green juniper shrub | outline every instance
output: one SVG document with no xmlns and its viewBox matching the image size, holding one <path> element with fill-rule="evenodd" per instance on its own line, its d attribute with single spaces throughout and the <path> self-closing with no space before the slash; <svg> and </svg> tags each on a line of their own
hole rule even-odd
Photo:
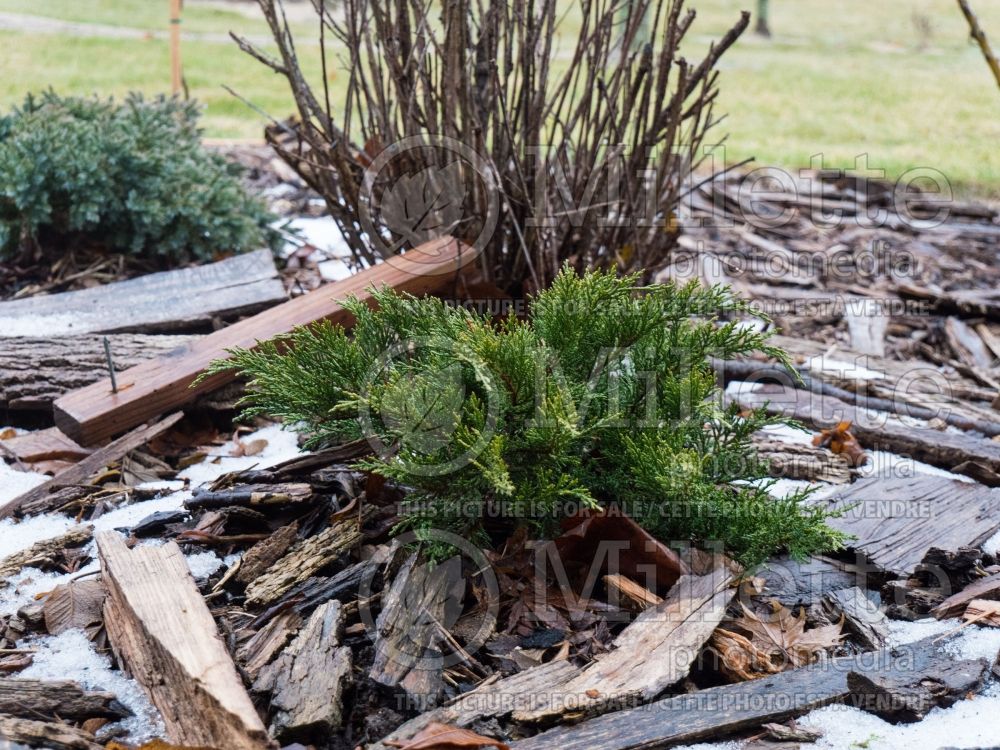
<svg viewBox="0 0 1000 750">
<path fill-rule="evenodd" d="M 92 98 L 61 97 L 49 91 L 39 96 L 29 95 L 23 105 L 0 118 L 0 260 L 26 254 L 54 258 L 71 249 L 86 248 L 142 256 L 163 265 L 277 245 L 279 237 L 268 225 L 274 219 L 259 201 L 247 194 L 238 178 L 241 169 L 201 146 L 195 103 L 161 97 L 148 101 L 133 93 L 120 103 Z"/>
<path fill-rule="evenodd" d="M 232 359 L 215 363 L 213 371 L 236 369 L 249 379 L 246 414 L 273 414 L 302 432 L 313 447 L 366 437 L 377 450 L 361 466 L 412 489 L 402 529 L 445 529 L 488 544 L 486 531 L 499 515 L 509 528 L 525 522 L 547 536 L 557 532 L 559 519 L 576 509 L 616 505 L 664 540 L 719 541 L 744 564 L 756 564 L 782 548 L 798 556 L 840 546 L 844 538 L 825 524 L 826 512 L 806 504 L 804 492 L 777 501 L 768 492 L 771 482 L 750 444 L 751 434 L 772 421 L 761 411 L 746 413 L 722 404 L 710 360 L 758 351 L 785 361 L 783 352 L 767 344 L 767 335 L 738 322 L 720 322 L 719 316 L 752 311 L 726 287 L 660 285 L 636 287 L 637 278 L 597 272 L 579 276 L 565 268 L 550 288 L 533 299 L 526 321 L 511 316 L 499 322 L 432 298 L 419 299 L 385 290 L 374 291 L 376 309 L 354 299 L 346 305 L 358 320 L 351 334 L 328 323 L 300 329 L 252 350 L 233 350 Z"/>
</svg>

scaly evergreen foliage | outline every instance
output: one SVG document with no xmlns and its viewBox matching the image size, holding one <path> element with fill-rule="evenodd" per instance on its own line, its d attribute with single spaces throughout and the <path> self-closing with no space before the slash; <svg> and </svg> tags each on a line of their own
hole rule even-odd
<svg viewBox="0 0 1000 750">
<path fill-rule="evenodd" d="M 239 168 L 201 146 L 195 103 L 160 97 L 149 102 L 132 93 L 120 105 L 108 100 L 62 97 L 51 92 L 27 97 L 23 105 L 0 119 L 0 260 L 34 250 L 54 258 L 74 248 L 91 246 L 171 262 L 211 258 L 219 254 L 249 250 L 279 241 L 268 225 L 274 218 L 244 190 L 238 179 Z"/>
<path fill-rule="evenodd" d="M 250 379 L 246 414 L 271 414 L 302 430 L 313 447 L 367 436 L 378 451 L 363 467 L 413 489 L 403 527 L 445 529 L 487 542 L 483 519 L 532 524 L 540 534 L 553 533 L 561 516 L 578 508 L 616 504 L 664 540 L 720 541 L 743 563 L 754 564 L 783 548 L 797 555 L 838 547 L 843 538 L 825 524 L 824 511 L 806 505 L 801 494 L 777 501 L 768 495 L 769 481 L 749 442 L 751 434 L 771 421 L 762 411 L 746 414 L 721 405 L 709 356 L 726 357 L 758 351 L 785 360 L 784 353 L 767 344 L 767 335 L 737 322 L 719 322 L 719 315 L 751 312 L 728 288 L 666 285 L 636 287 L 636 278 L 598 272 L 579 276 L 565 268 L 549 290 L 534 298 L 526 322 L 510 317 L 499 323 L 432 298 L 418 299 L 384 290 L 375 292 L 376 310 L 354 299 L 346 304 L 358 320 L 351 334 L 329 323 L 301 329 L 251 350 L 233 350 L 233 359 L 216 363 L 213 371 L 235 368 Z"/>
</svg>

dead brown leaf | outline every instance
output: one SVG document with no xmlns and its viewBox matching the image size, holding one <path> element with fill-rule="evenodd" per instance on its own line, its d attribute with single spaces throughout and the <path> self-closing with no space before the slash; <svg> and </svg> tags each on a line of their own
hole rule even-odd
<svg viewBox="0 0 1000 750">
<path fill-rule="evenodd" d="M 103 626 L 103 605 L 105 597 L 104 587 L 99 581 L 89 580 L 79 580 L 66 585 L 61 585 L 55 588 L 46 599 L 43 608 L 43 612 L 47 631 L 54 636 L 73 628 L 83 629 L 91 639 L 95 638 Z"/>
<path fill-rule="evenodd" d="M 268 441 L 264 439 L 258 439 L 250 441 L 237 440 L 236 445 L 230 452 L 230 456 L 237 457 L 251 457 L 260 454 L 268 445 Z"/>
<path fill-rule="evenodd" d="M 821 430 L 819 434 L 814 436 L 812 442 L 814 446 L 829 448 L 833 453 L 845 456 L 853 467 L 863 466 L 868 460 L 867 454 L 853 435 L 849 432 L 851 425 L 851 421 L 842 421 L 833 428 Z"/>
<path fill-rule="evenodd" d="M 109 742 L 106 746 L 106 750 L 220 750 L 216 748 L 206 747 L 198 747 L 175 745 L 160 739 L 154 739 L 139 746 L 134 746 L 120 743 L 116 741 Z"/>
<path fill-rule="evenodd" d="M 498 750 L 510 750 L 509 746 L 497 740 L 477 734 L 472 731 L 432 721 L 410 740 L 406 741 L 398 741 L 388 740 L 384 744 L 404 750 L 461 750 L 469 748 L 494 747 Z"/>
<path fill-rule="evenodd" d="M 776 600 L 771 602 L 772 612 L 768 618 L 761 618 L 741 603 L 743 615 L 731 623 L 729 634 L 733 636 L 732 629 L 746 632 L 753 647 L 751 662 L 757 662 L 758 651 L 767 655 L 772 664 L 781 670 L 791 667 L 803 666 L 813 662 L 820 654 L 838 645 L 843 637 L 842 631 L 843 619 L 835 624 L 806 630 L 805 610 L 800 610 L 798 617 Z"/>
</svg>

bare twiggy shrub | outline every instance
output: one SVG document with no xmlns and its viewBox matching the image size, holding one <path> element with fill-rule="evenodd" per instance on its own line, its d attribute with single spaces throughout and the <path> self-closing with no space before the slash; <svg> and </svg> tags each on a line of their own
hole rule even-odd
<svg viewBox="0 0 1000 750">
<path fill-rule="evenodd" d="M 299 112 L 295 122 L 268 127 L 268 137 L 281 155 L 324 199 L 358 259 L 369 263 L 436 233 L 451 233 L 477 245 L 483 278 L 513 293 L 543 289 L 568 259 L 575 266 L 653 269 L 665 261 L 679 231 L 674 212 L 692 172 L 705 158 L 705 134 L 716 123 L 717 61 L 748 26 L 747 13 L 695 63 L 680 55 L 680 46 L 696 15 L 682 0 L 580 0 L 571 7 L 580 30 L 567 51 L 556 49 L 569 4 L 552 0 L 351 0 L 314 0 L 324 70 L 320 89 L 311 83 L 296 53 L 295 41 L 280 0 L 258 0 L 278 46 L 278 58 L 269 56 L 243 38 L 235 37 L 241 48 L 288 79 Z M 333 65 L 347 68 L 346 91 L 335 113 L 328 82 Z M 472 149 L 477 159 L 457 159 L 453 150 L 439 148 L 442 139 Z M 378 158 L 393 146 L 395 158 Z"/>
</svg>

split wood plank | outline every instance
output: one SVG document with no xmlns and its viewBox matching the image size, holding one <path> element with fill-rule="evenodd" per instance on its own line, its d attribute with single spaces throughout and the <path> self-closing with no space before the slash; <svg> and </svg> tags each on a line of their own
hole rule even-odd
<svg viewBox="0 0 1000 750">
<path fill-rule="evenodd" d="M 142 425 L 104 447 L 95 451 L 75 465 L 64 470 L 48 481 L 11 500 L 0 508 L 0 519 L 20 515 L 21 508 L 31 505 L 35 512 L 47 511 L 45 499 L 57 497 L 59 489 L 83 483 L 93 474 L 171 428 L 183 417 L 183 412 L 177 412 L 153 424 Z"/>
<path fill-rule="evenodd" d="M 4 440 L 0 440 L 0 447 L 4 448 L 21 461 L 29 463 L 53 460 L 60 460 L 77 461 L 89 455 L 93 451 L 80 446 L 57 428 L 53 427 L 20 435 Z"/>
<path fill-rule="evenodd" d="M 973 582 L 960 591 L 950 596 L 930 611 L 936 618 L 941 619 L 955 617 L 963 613 L 970 602 L 976 599 L 1000 599 L 1000 573 L 996 573 Z"/>
<path fill-rule="evenodd" d="M 130 712 L 118 703 L 115 695 L 108 692 L 89 692 L 73 681 L 54 681 L 50 682 L 18 678 L 0 678 L 0 714 L 29 719 L 45 718 L 54 720 L 58 718 L 74 721 L 82 721 L 92 718 L 120 719 L 128 716 Z"/>
<path fill-rule="evenodd" d="M 344 613 L 339 600 L 324 604 L 314 612 L 298 635 L 273 663 L 264 668 L 253 687 L 253 691 L 270 694 L 270 706 L 273 716 L 270 728 L 271 735 L 284 742 L 329 737 L 331 733 L 341 728 L 343 721 L 343 693 L 352 669 L 352 650 L 341 643 L 344 624 Z"/>
<path fill-rule="evenodd" d="M 288 299 L 269 250 L 263 249 L 209 264 L 161 272 L 81 290 L 0 302 L 0 333 L 5 336 L 64 336 L 93 333 L 180 331 L 211 324 L 213 318 L 229 319 L 283 302 Z"/>
<path fill-rule="evenodd" d="M 548 694 L 554 698 L 552 703 L 513 713 L 513 720 L 526 723 L 553 721 L 566 713 L 596 715 L 612 710 L 646 703 L 687 676 L 691 665 L 724 616 L 736 590 L 731 585 L 735 579 L 734 570 L 722 563 L 707 575 L 684 575 L 674 584 L 664 601 L 646 610 L 615 639 L 612 651 L 586 666 L 562 684 L 552 686 Z"/>
<path fill-rule="evenodd" d="M 105 621 L 111 646 L 121 662 L 141 685 L 162 714 L 169 740 L 175 744 L 243 750 L 261 750 L 270 746 L 266 730 L 246 691 L 178 546 L 172 541 L 160 547 L 140 547 L 130 550 L 117 532 L 101 532 L 96 539 L 103 580 L 106 586 Z"/>
<path fill-rule="evenodd" d="M 1000 473 L 1000 444 L 976 435 L 941 431 L 909 425 L 897 416 L 883 412 L 872 412 L 832 397 L 776 384 L 763 383 L 741 388 L 737 396 L 728 396 L 747 408 L 765 408 L 768 413 L 790 417 L 818 429 L 830 429 L 845 420 L 852 423 L 851 432 L 865 449 L 885 450 L 950 470 L 966 462 L 974 462 Z"/>
<path fill-rule="evenodd" d="M 773 557 L 755 571 L 755 575 L 765 579 L 764 587 L 758 597 L 759 601 L 768 602 L 775 599 L 785 607 L 793 608 L 800 604 L 808 605 L 819 600 L 827 594 L 837 590 L 864 584 L 864 571 L 853 572 L 840 562 L 821 557 L 810 557 L 802 561 L 786 556 Z"/>
<path fill-rule="evenodd" d="M 453 281 L 458 273 L 475 261 L 475 252 L 452 238 L 443 237 L 424 244 L 407 253 L 341 281 L 328 285 L 194 341 L 172 353 L 129 369 L 118 376 L 119 393 L 112 393 L 110 381 L 105 379 L 62 397 L 53 406 L 56 424 L 67 434 L 87 446 L 189 402 L 200 394 L 214 390 L 236 379 L 233 372 L 217 373 L 190 387 L 212 362 L 226 358 L 229 348 L 254 348 L 259 342 L 324 319 L 344 325 L 351 324 L 351 317 L 339 301 L 351 295 L 370 302 L 369 286 L 386 286 L 417 295 L 439 291 Z"/>
<path fill-rule="evenodd" d="M 21 748 L 41 748 L 45 750 L 104 750 L 104 745 L 99 743 L 92 734 L 63 723 L 38 721 L 5 716 L 0 716 L 0 739 L 14 744 L 9 746 L 0 742 L 0 748 L 7 750 L 17 750 Z"/>
<path fill-rule="evenodd" d="M 283 556 L 266 571 L 249 584 L 246 591 L 247 606 L 260 608 L 272 603 L 293 587 L 300 584 L 334 562 L 339 556 L 361 544 L 361 522 L 376 510 L 366 505 L 360 513 L 340 518 L 318 534 L 295 542 Z"/>
<path fill-rule="evenodd" d="M 107 376 L 107 364 L 102 335 L 84 335 L 71 337 L 39 338 L 0 338 L 0 406 L 12 410 L 27 410 L 48 411 L 56 399 L 69 392 L 96 382 Z M 114 334 L 108 337 L 116 373 L 172 351 L 194 340 L 195 336 L 175 335 Z"/>
<path fill-rule="evenodd" d="M 739 731 L 756 728 L 767 722 L 781 722 L 833 703 L 852 702 L 853 694 L 846 677 L 852 672 L 867 675 L 890 674 L 907 670 L 911 677 L 932 677 L 955 661 L 954 656 L 944 649 L 946 642 L 936 643 L 931 638 L 898 648 L 859 654 L 789 671 L 747 682 L 711 688 L 662 700 L 645 706 L 607 714 L 576 725 L 564 725 L 511 744 L 511 750 L 655 750 L 681 744 L 719 738 Z M 864 696 L 858 696 L 859 707 L 866 708 Z"/>
<path fill-rule="evenodd" d="M 913 477 L 868 477 L 812 500 L 828 510 L 844 511 L 842 516 L 828 519 L 829 526 L 857 537 L 847 542 L 848 546 L 861 552 L 873 563 L 883 570 L 903 576 L 913 573 L 932 547 L 954 550 L 960 547 L 978 547 L 1000 529 L 1000 490 L 972 483 L 937 476 L 920 475 Z"/>
</svg>

